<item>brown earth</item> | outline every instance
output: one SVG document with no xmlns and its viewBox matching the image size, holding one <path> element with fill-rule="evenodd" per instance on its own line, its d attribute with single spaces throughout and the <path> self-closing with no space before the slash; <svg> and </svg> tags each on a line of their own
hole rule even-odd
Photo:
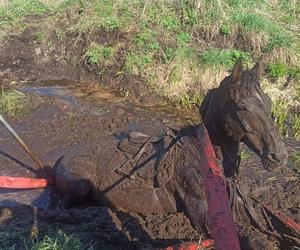
<svg viewBox="0 0 300 250">
<path fill-rule="evenodd" d="M 67 153 L 89 145 L 93 148 L 105 147 L 106 138 L 113 138 L 123 131 L 135 128 L 143 132 L 158 132 L 167 126 L 177 128 L 200 122 L 198 114 L 195 110 L 181 110 L 169 105 L 160 97 L 152 93 L 136 77 L 124 75 L 121 79 L 116 76 L 116 67 L 99 76 L 94 68 L 84 64 L 70 66 L 69 55 L 77 51 L 76 58 L 82 57 L 85 38 L 75 36 L 70 38 L 70 45 L 61 45 L 55 40 L 50 48 L 35 41 L 34 34 L 38 29 L 38 20 L 32 18 L 32 27 L 27 29 L 20 35 L 14 35 L 0 49 L 0 81 L 8 86 L 15 80 L 14 87 L 28 95 L 30 99 L 25 112 L 20 117 L 8 120 L 46 165 L 52 166 L 58 158 Z M 0 190 L 0 232 L 15 232 L 14 237 L 10 238 L 0 237 L 0 247 L 4 249 L 15 245 L 15 249 L 22 249 L 22 242 L 18 233 L 29 236 L 35 233 L 39 237 L 60 231 L 75 235 L 85 243 L 93 243 L 97 249 L 151 249 L 182 241 L 197 241 L 204 236 L 195 231 L 187 218 L 182 213 L 151 215 L 130 214 L 101 207 L 91 207 L 58 211 L 45 211 L 44 209 L 50 198 L 48 190 Z M 285 213 L 300 223 L 300 213 L 299 178 L 292 169 L 282 169 L 275 173 L 264 171 L 258 159 L 252 155 L 251 160 L 245 160 L 241 166 L 240 180 L 242 192 L 251 195 L 273 208 Z M 36 167 L 15 142 L 4 128 L 0 127 L 0 175 L 35 177 L 31 170 Z M 94 39 L 113 43 L 127 38 L 119 34 L 109 34 L 101 32 Z M 270 237 L 264 237 L 273 248 L 292 249 Z M 246 226 L 243 230 L 247 237 L 255 237 L 255 229 Z M 300 146 L 293 141 L 288 141 L 289 150 Z M 93 149 L 92 154 L 100 153 Z"/>
</svg>

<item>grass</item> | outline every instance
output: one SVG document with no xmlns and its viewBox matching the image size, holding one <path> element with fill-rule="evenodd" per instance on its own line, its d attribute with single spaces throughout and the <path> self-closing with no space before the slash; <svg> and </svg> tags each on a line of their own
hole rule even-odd
<svg viewBox="0 0 300 250">
<path fill-rule="evenodd" d="M 111 46 L 105 46 L 95 43 L 91 43 L 89 47 L 88 47 L 84 57 L 85 57 L 88 62 L 89 63 L 93 65 L 104 64 L 108 65 L 113 63 L 114 58 L 117 50 L 115 47 Z"/>
<path fill-rule="evenodd" d="M 48 7 L 40 1 L 36 0 L 11 0 L 7 5 L 1 6 L 0 4 L 0 41 L 7 37 L 9 33 L 13 30 L 21 30 L 25 28 L 26 24 L 24 21 L 24 17 L 31 14 L 40 15 L 44 14 L 48 11 Z"/>
<path fill-rule="evenodd" d="M 204 96 L 200 94 L 196 95 L 191 95 L 185 94 L 179 98 L 178 103 L 184 107 L 188 108 L 192 108 L 192 106 L 197 105 L 202 102 L 202 101 L 204 97 Z"/>
<path fill-rule="evenodd" d="M 130 52 L 132 53 L 128 53 L 125 59 L 125 61 L 124 68 L 127 73 L 135 75 L 142 75 L 145 69 L 153 63 L 153 59 L 151 55 L 152 54 L 144 53 L 138 53 Z"/>
<path fill-rule="evenodd" d="M 242 150 L 241 153 L 240 157 L 241 155 L 241 160 L 247 160 L 251 159 L 252 156 L 250 152 L 246 150 Z"/>
<path fill-rule="evenodd" d="M 291 160 L 296 167 L 300 168 L 300 153 L 298 152 L 293 152 L 290 157 Z"/>
<path fill-rule="evenodd" d="M 231 27 L 230 25 L 225 23 L 226 24 L 222 24 L 219 30 L 220 34 L 225 35 L 229 35 L 231 32 Z"/>
<path fill-rule="evenodd" d="M 297 113 L 296 115 L 293 115 L 291 125 L 292 123 L 292 127 L 294 135 L 293 135 L 296 140 L 300 140 L 300 117 Z"/>
<path fill-rule="evenodd" d="M 10 90 L 6 91 L 2 90 L 2 92 L 0 92 L 0 113 L 3 115 L 7 115 L 11 117 L 15 117 L 16 116 L 22 112 L 27 101 L 27 96 L 22 93 L 18 91 L 14 90 Z"/>
<path fill-rule="evenodd" d="M 147 52 L 158 51 L 160 50 L 160 46 L 157 40 L 157 33 L 149 28 L 142 28 L 140 32 L 135 35 L 133 39 L 137 49 L 139 49 Z"/>
<path fill-rule="evenodd" d="M 2 32 L 7 35 L 12 28 L 25 26 L 23 19 L 27 14 L 42 14 L 46 12 L 50 13 L 49 22 L 54 23 L 53 30 L 58 40 L 63 43 L 69 39 L 71 33 L 87 39 L 86 46 L 83 50 L 85 62 L 99 67 L 112 65 L 119 61 L 122 66 L 119 70 L 123 74 L 131 74 L 139 76 L 143 82 L 167 97 L 179 100 L 184 105 L 190 106 L 194 102 L 195 96 L 201 96 L 210 88 L 214 87 L 229 73 L 237 59 L 241 58 L 249 66 L 256 62 L 260 56 L 269 64 L 265 77 L 272 80 L 279 78 L 294 79 L 291 84 L 295 85 L 300 74 L 299 65 L 300 58 L 299 39 L 299 17 L 300 3 L 291 1 L 253 0 L 255 1 L 242 0 L 181 1 L 108 0 L 70 0 L 60 1 L 56 0 L 48 1 L 28 0 L 30 1 L 12 0 L 7 7 L 0 7 L 0 28 L 4 27 Z M 107 37 L 117 33 L 125 40 L 120 54 L 115 46 L 103 44 L 92 35 L 107 31 Z M 36 32 L 35 37 L 36 41 L 40 42 L 46 38 L 43 33 Z M 59 20 L 64 22 L 63 28 Z M 280 88 L 275 84 L 273 88 Z M 69 60 L 83 62 L 79 60 Z"/>
<path fill-rule="evenodd" d="M 289 69 L 288 65 L 282 62 L 278 61 L 279 62 L 271 63 L 269 64 L 267 69 L 270 76 L 276 78 L 287 76 L 289 73 Z"/>
<path fill-rule="evenodd" d="M 92 30 L 90 29 L 102 28 L 108 31 L 118 30 L 127 26 L 131 23 L 133 13 L 128 11 L 127 1 L 113 1 L 109 0 L 91 1 L 84 1 L 74 0 L 72 1 L 62 2 L 58 7 L 59 12 L 62 14 L 65 12 L 71 12 L 75 9 L 80 9 L 80 13 L 79 18 L 77 23 L 71 27 L 70 26 L 71 30 L 75 31 L 84 32 Z"/>
<path fill-rule="evenodd" d="M 45 38 L 46 34 L 42 31 L 39 31 L 35 32 L 33 36 L 36 42 L 41 43 L 42 43 L 42 42 Z"/>
<path fill-rule="evenodd" d="M 16 234 L 13 232 L 4 231 L 0 233 L 0 245 L 1 249 L 12 250 L 18 249 L 31 250 L 94 250 L 93 246 L 91 244 L 85 245 L 81 240 L 76 237 L 72 235 L 68 235 L 62 232 L 58 232 L 50 236 L 46 235 L 39 239 L 35 238 L 27 237 L 25 232 L 20 232 Z"/>
<path fill-rule="evenodd" d="M 40 240 L 32 240 L 26 243 L 26 250 L 77 250 L 91 250 L 94 248 L 90 246 L 85 246 L 79 239 L 71 235 L 62 234 L 62 235 L 59 234 L 53 237 L 45 236 L 44 237 L 44 238 Z"/>
<path fill-rule="evenodd" d="M 224 68 L 228 70 L 231 70 L 236 61 L 236 60 L 241 59 L 247 63 L 249 63 L 248 64 L 252 62 L 251 56 L 250 54 L 246 52 L 242 52 L 238 50 L 227 50 L 229 51 L 215 49 L 213 50 L 205 51 L 201 56 L 201 62 L 204 66 L 217 69 Z"/>
<path fill-rule="evenodd" d="M 246 32 L 253 31 L 267 31 L 268 26 L 268 22 L 265 17 L 254 13 L 249 13 L 241 12 L 243 13 L 238 13 L 234 18 L 236 22 L 240 24 L 244 29 Z"/>
<path fill-rule="evenodd" d="M 205 93 L 208 86 L 213 87 L 221 77 L 228 73 L 237 59 L 242 58 L 249 65 L 253 64 L 255 56 L 263 53 L 267 57 L 273 53 L 277 54 L 276 49 L 293 48 L 294 40 L 293 34 L 286 27 L 284 22 L 279 20 L 279 16 L 291 14 L 294 10 L 290 4 L 282 5 L 267 1 L 245 1 L 223 0 L 202 1 L 198 7 L 196 5 L 197 1 L 180 1 L 169 3 L 162 1 L 129 1 L 125 0 L 121 1 L 104 0 L 96 1 L 80 1 L 72 0 L 60 5 L 59 15 L 63 16 L 67 13 L 75 14 L 74 18 L 75 22 L 67 27 L 69 31 L 89 34 L 99 28 L 109 32 L 114 31 L 124 32 L 131 37 L 123 57 L 123 72 L 140 76 L 144 82 L 168 97 L 185 100 L 187 94 L 191 100 L 196 95 Z M 101 52 L 88 50 L 89 63 L 97 64 Z M 237 36 L 244 40 L 244 51 L 234 45 Z M 200 77 L 216 75 L 215 71 L 222 72 L 220 78 L 214 77 L 212 79 Z M 228 41 L 220 43 L 219 35 L 227 37 Z M 297 19 L 295 18 L 288 22 L 293 25 L 297 24 Z M 275 14 L 278 7 L 278 20 Z M 257 44 L 260 40 L 261 44 Z"/>
<path fill-rule="evenodd" d="M 266 46 L 265 47 L 265 52 L 270 52 L 277 48 L 288 48 L 292 47 L 293 39 L 290 34 L 286 33 L 283 29 L 277 28 L 270 34 L 270 37 Z"/>
<path fill-rule="evenodd" d="M 288 128 L 290 127 L 293 132 L 293 138 L 299 141 L 300 137 L 300 118 L 299 114 L 295 113 L 291 113 L 289 110 L 289 106 L 286 100 L 277 100 L 273 103 L 272 110 L 272 114 L 275 123 L 279 129 L 279 132 L 284 136 L 288 136 Z"/>
</svg>

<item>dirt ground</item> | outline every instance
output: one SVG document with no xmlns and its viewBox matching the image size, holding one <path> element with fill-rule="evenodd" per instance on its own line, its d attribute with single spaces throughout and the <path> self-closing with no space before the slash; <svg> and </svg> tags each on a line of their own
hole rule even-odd
<svg viewBox="0 0 300 250">
<path fill-rule="evenodd" d="M 148 132 L 151 131 L 157 133 L 167 126 L 178 128 L 201 122 L 196 110 L 177 109 L 167 103 L 160 97 L 152 93 L 132 76 L 126 76 L 120 79 L 109 74 L 105 77 L 97 77 L 92 71 L 84 66 L 75 68 L 68 65 L 61 57 L 61 51 L 47 49 L 34 41 L 33 37 L 34 27 L 24 31 L 22 35 L 14 36 L 0 48 L 0 79 L 4 85 L 15 81 L 14 87 L 31 98 L 23 115 L 9 121 L 23 139 L 27 142 L 46 165 L 52 166 L 58 158 L 87 145 L 94 145 L 92 153 L 97 154 L 99 149 L 106 146 L 102 138 L 113 138 L 123 131 L 127 131 L 133 128 Z M 22 242 L 18 240 L 18 232 L 30 235 L 36 234 L 41 238 L 45 233 L 62 231 L 77 236 L 86 244 L 91 243 L 98 249 L 153 249 L 184 241 L 195 241 L 208 236 L 199 234 L 191 225 L 187 217 L 181 213 L 167 214 L 130 214 L 103 207 L 89 207 L 59 211 L 45 211 L 50 198 L 48 190 L 0 190 L 0 231 L 15 232 L 15 238 L 0 240 L 0 247 L 4 248 L 16 244 L 16 249 L 22 249 Z M 276 172 L 268 172 L 263 169 L 258 158 L 252 155 L 251 159 L 244 160 L 241 167 L 240 180 L 242 193 L 250 194 L 265 204 L 290 216 L 300 224 L 300 188 L 299 177 L 292 167 L 282 169 Z M 33 169 L 37 168 L 34 164 L 20 148 L 4 128 L 0 126 L 0 175 L 34 177 Z M 292 249 L 267 236 L 266 240 L 271 242 L 272 247 L 282 249 Z M 288 139 L 287 143 L 289 151 L 300 147 L 299 143 Z M 124 39 L 118 35 L 113 39 Z M 256 235 L 254 230 L 250 235 Z M 253 229 L 248 228 L 245 232 Z"/>
</svg>

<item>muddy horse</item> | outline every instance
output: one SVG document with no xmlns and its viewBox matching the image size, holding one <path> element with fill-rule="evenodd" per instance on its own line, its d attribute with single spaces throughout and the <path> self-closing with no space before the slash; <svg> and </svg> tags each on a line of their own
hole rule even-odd
<svg viewBox="0 0 300 250">
<path fill-rule="evenodd" d="M 194 227 L 200 232 L 206 232 L 207 222 L 207 203 L 205 197 L 202 178 L 198 167 L 201 162 L 201 158 L 196 147 L 196 131 L 202 125 L 186 127 L 180 130 L 166 128 L 162 133 L 158 134 L 154 131 L 147 133 L 133 130 L 119 133 L 112 137 L 105 138 L 105 146 L 98 145 L 100 149 L 93 152 L 88 148 L 80 148 L 76 151 L 61 158 L 54 166 L 56 183 L 55 193 L 59 195 L 61 201 L 60 206 L 67 207 L 77 206 L 87 201 L 92 201 L 98 205 L 108 206 L 128 212 L 149 213 L 161 213 L 184 212 L 189 218 Z M 223 170 L 227 179 L 229 192 L 233 198 L 233 214 L 237 208 L 239 214 L 245 214 L 236 219 L 237 224 L 244 223 L 243 218 L 247 217 L 259 224 L 256 220 L 265 220 L 258 216 L 250 216 L 247 207 L 252 205 L 248 203 L 241 213 L 240 205 L 236 201 L 245 200 L 235 182 L 240 161 L 240 144 L 243 142 L 260 157 L 264 166 L 270 171 L 280 165 L 285 165 L 287 161 L 287 152 L 284 144 L 272 122 L 271 113 L 271 100 L 260 88 L 260 75 L 261 67 L 259 63 L 249 70 L 243 70 L 241 62 L 237 62 L 234 67 L 232 73 L 222 81 L 219 87 L 210 91 L 204 99 L 200 107 L 200 112 L 218 157 L 223 164 Z M 256 247 L 267 249 L 265 245 L 257 240 Z M 264 233 L 268 233 L 263 224 L 260 231 Z M 256 234 L 252 239 L 259 239 Z"/>
</svg>

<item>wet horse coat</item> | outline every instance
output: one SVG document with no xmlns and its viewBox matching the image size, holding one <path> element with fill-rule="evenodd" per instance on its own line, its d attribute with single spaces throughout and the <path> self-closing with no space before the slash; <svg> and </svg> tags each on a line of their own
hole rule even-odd
<svg viewBox="0 0 300 250">
<path fill-rule="evenodd" d="M 195 143 L 196 137 L 196 127 L 190 127 L 176 134 L 167 128 L 165 133 L 159 136 L 136 133 L 123 134 L 121 140 L 111 139 L 112 148 L 102 149 L 102 154 L 92 156 L 82 150 L 64 158 L 57 164 L 56 169 L 58 192 L 63 195 L 67 204 L 72 206 L 88 197 L 93 199 L 98 204 L 113 207 L 129 212 L 148 213 L 178 212 L 182 211 L 186 212 L 194 225 L 201 232 L 207 223 L 206 217 L 207 207 L 201 174 L 199 168 L 201 157 Z M 100 157 L 110 155 L 109 161 Z"/>
</svg>

